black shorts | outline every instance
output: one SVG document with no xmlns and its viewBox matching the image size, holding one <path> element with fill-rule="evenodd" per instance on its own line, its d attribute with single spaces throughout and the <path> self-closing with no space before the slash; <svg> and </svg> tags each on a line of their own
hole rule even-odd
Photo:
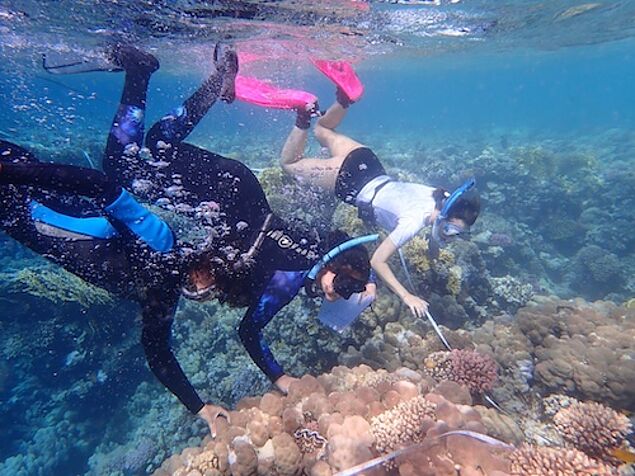
<svg viewBox="0 0 635 476">
<path fill-rule="evenodd" d="M 382 175 L 386 175 L 386 171 L 375 154 L 368 147 L 360 147 L 350 152 L 343 162 L 337 177 L 335 187 L 335 195 L 341 200 L 346 203 L 354 205 L 357 196 L 362 189 L 366 185 L 375 178 Z"/>
</svg>

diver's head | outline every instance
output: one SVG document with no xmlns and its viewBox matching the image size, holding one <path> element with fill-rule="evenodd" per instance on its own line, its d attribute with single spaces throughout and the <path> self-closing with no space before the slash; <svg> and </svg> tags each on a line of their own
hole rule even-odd
<svg viewBox="0 0 635 476">
<path fill-rule="evenodd" d="M 364 291 L 370 275 L 370 259 L 367 249 L 361 244 L 343 251 L 327 262 L 307 288 L 307 294 L 312 297 L 321 295 L 328 301 L 334 301 L 341 298 L 348 299 L 352 294 Z M 330 233 L 327 239 L 327 245 L 329 249 L 333 249 L 339 245 L 348 241 L 350 237 L 344 232 L 337 230 Z"/>
<path fill-rule="evenodd" d="M 436 209 L 437 214 L 433 222 L 432 235 L 437 244 L 442 245 L 446 244 L 456 238 L 469 236 L 470 228 L 475 222 L 480 212 L 480 197 L 478 192 L 475 187 L 475 181 L 472 177 L 451 194 L 446 191 L 438 188 L 433 195 L 437 204 Z"/>
</svg>

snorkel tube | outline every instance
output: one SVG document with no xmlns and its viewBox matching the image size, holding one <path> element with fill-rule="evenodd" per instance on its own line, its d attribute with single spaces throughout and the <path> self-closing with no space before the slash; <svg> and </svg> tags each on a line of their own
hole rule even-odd
<svg viewBox="0 0 635 476">
<path fill-rule="evenodd" d="M 458 236 L 461 232 L 458 227 L 454 226 L 447 221 L 450 213 L 460 197 L 475 187 L 476 181 L 474 176 L 466 181 L 451 194 L 446 200 L 441 210 L 433 223 L 432 232 L 432 237 L 437 244 L 442 246 L 447 243 L 449 236 Z"/>
<path fill-rule="evenodd" d="M 317 294 L 314 288 L 315 280 L 318 274 L 330 261 L 343 252 L 348 250 L 356 246 L 370 242 L 376 241 L 380 238 L 378 234 L 371 234 L 350 239 L 336 246 L 323 256 L 308 272 L 306 276 L 305 286 L 305 290 L 310 297 L 316 297 Z"/>
</svg>

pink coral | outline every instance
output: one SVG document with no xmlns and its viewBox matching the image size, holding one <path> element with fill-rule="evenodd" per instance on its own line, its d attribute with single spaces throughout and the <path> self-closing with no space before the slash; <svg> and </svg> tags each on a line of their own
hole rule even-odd
<svg viewBox="0 0 635 476">
<path fill-rule="evenodd" d="M 491 391 L 497 379 L 497 373 L 498 367 L 493 358 L 488 355 L 469 350 L 453 350 L 451 359 L 452 365 L 453 380 L 468 387 L 469 390 L 474 393 L 482 393 L 487 391 Z"/>
</svg>

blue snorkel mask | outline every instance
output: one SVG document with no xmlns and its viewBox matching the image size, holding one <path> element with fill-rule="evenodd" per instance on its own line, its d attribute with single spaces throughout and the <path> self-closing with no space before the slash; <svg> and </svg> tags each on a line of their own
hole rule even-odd
<svg viewBox="0 0 635 476">
<path fill-rule="evenodd" d="M 470 178 L 452 193 L 446 200 L 440 212 L 433 223 L 432 230 L 432 239 L 437 246 L 444 246 L 458 237 L 463 236 L 469 233 L 469 227 L 460 225 L 455 223 L 449 222 L 448 218 L 453 208 L 460 197 L 475 187 L 476 183 L 475 178 Z"/>
<path fill-rule="evenodd" d="M 343 298 L 332 302 L 323 299 L 318 317 L 321 322 L 337 332 L 341 332 L 347 327 L 372 303 L 373 299 L 362 297 L 367 283 L 350 277 L 338 274 L 334 279 L 334 291 Z M 315 282 L 320 271 L 324 269 L 327 263 L 343 252 L 356 246 L 378 240 L 379 235 L 374 234 L 351 239 L 337 246 L 327 253 L 307 274 L 305 284 L 305 290 L 310 297 L 316 297 L 320 295 Z"/>
</svg>

